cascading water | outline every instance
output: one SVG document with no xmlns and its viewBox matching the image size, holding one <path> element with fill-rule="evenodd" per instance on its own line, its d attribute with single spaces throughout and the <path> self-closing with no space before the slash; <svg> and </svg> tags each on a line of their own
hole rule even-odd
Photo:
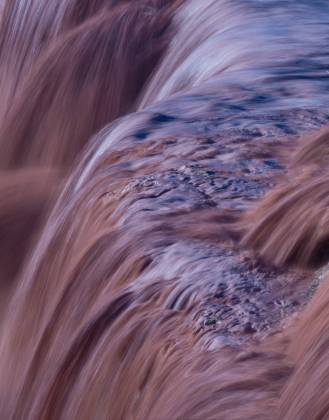
<svg viewBox="0 0 329 420">
<path fill-rule="evenodd" d="M 107 419 L 165 420 L 234 419 L 315 419 L 328 417 L 327 398 L 327 282 L 312 296 L 325 274 L 317 270 L 327 262 L 327 130 L 317 132 L 329 123 L 329 56 L 326 52 L 329 35 L 329 5 L 326 1 L 214 0 L 119 2 L 57 0 L 57 8 L 47 2 L 7 0 L 2 15 L 0 54 L 0 84 L 4 90 L 0 111 L 1 177 L 0 236 L 0 272 L 2 309 L 0 336 L 0 417 L 8 420 Z"/>
</svg>

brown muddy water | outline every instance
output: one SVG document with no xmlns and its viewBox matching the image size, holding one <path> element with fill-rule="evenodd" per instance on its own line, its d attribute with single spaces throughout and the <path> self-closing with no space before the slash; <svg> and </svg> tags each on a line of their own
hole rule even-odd
<svg viewBox="0 0 329 420">
<path fill-rule="evenodd" d="M 329 188 L 326 181 L 329 174 L 329 5 L 328 1 L 254 0 L 145 0 L 141 1 L 79 0 L 2 0 L 0 36 L 0 251 L 0 419 L 13 420 L 103 420 L 329 419 L 329 289 L 326 272 L 329 259 Z"/>
</svg>

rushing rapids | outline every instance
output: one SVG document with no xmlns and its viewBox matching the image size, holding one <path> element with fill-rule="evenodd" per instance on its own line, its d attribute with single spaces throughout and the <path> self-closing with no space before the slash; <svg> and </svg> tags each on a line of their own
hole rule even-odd
<svg viewBox="0 0 329 420">
<path fill-rule="evenodd" d="M 233 419 L 320 419 L 329 417 L 328 392 L 329 289 L 326 273 L 329 222 L 327 186 L 329 131 L 329 55 L 326 51 L 329 35 L 329 5 L 327 1 L 217 0 L 147 0 L 143 1 L 79 0 L 3 0 L 0 33 L 0 188 L 2 199 L 0 210 L 0 304 L 0 418 L 11 420 L 104 419 L 168 420 Z"/>
</svg>

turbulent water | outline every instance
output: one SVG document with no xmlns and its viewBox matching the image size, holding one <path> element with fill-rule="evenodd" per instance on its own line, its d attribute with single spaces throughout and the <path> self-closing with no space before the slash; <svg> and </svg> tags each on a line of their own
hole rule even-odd
<svg viewBox="0 0 329 420">
<path fill-rule="evenodd" d="M 78 0 L 3 0 L 0 34 L 0 192 L 0 287 L 1 309 L 0 338 L 0 418 L 20 420 L 95 419 L 178 420 L 243 419 L 329 419 L 328 392 L 329 292 L 325 273 L 329 255 L 328 169 L 329 121 L 329 5 L 328 1 L 216 0 L 148 0 L 142 1 Z"/>
</svg>

